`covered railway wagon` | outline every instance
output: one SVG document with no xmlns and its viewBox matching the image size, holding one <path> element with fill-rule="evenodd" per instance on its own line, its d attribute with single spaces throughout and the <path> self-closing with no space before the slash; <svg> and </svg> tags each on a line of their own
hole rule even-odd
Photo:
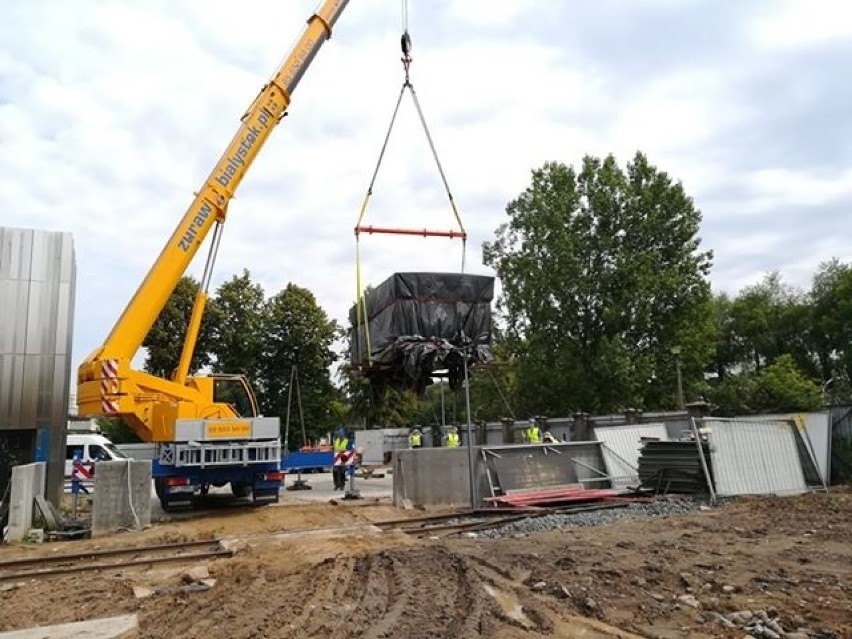
<svg viewBox="0 0 852 639">
<path fill-rule="evenodd" d="M 411 388 L 420 394 L 431 382 L 431 378 L 437 371 L 446 371 L 451 387 L 458 388 L 463 377 L 464 352 L 468 354 L 470 364 L 490 362 L 493 358 L 491 349 L 492 327 L 491 303 L 494 291 L 494 278 L 489 276 L 455 273 L 417 272 L 403 272 L 394 274 L 378 286 L 367 291 L 364 298 L 350 310 L 350 359 L 353 369 L 364 375 L 378 391 L 389 386 Z"/>
</svg>

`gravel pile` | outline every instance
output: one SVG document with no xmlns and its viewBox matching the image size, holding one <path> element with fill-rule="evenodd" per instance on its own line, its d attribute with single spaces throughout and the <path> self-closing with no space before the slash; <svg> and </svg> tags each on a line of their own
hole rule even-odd
<svg viewBox="0 0 852 639">
<path fill-rule="evenodd" d="M 569 514 L 553 514 L 516 521 L 499 528 L 484 530 L 477 533 L 479 537 L 494 538 L 510 537 L 514 535 L 546 531 L 565 528 L 595 526 L 627 518 L 636 518 L 685 515 L 701 509 L 707 510 L 712 506 L 706 498 L 687 496 L 661 498 L 652 502 L 632 503 L 624 507 Z"/>
</svg>

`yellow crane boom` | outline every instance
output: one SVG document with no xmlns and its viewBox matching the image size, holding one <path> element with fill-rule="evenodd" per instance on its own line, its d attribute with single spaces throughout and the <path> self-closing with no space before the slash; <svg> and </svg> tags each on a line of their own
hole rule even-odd
<svg viewBox="0 0 852 639">
<path fill-rule="evenodd" d="M 221 226 L 225 219 L 228 204 L 251 164 L 288 107 L 294 90 L 324 42 L 331 37 L 332 29 L 349 0 L 326 0 L 310 18 L 298 42 L 271 79 L 262 89 L 241 120 L 239 129 L 169 239 L 102 346 L 91 353 L 78 368 L 78 412 L 83 416 L 121 416 L 145 441 L 166 442 L 174 439 L 176 419 L 232 420 L 242 416 L 235 402 L 217 398 L 217 385 L 224 378 L 187 376 L 203 312 Z M 132 359 L 204 240 L 215 227 L 211 252 L 193 312 L 178 368 L 170 381 L 130 368 Z"/>
</svg>

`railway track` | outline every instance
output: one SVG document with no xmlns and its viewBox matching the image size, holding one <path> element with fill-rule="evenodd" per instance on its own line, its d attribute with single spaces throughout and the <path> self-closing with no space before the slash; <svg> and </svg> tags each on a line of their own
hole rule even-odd
<svg viewBox="0 0 852 639">
<path fill-rule="evenodd" d="M 373 524 L 384 530 L 397 530 L 413 536 L 422 537 L 433 536 L 440 533 L 446 536 L 458 533 L 479 531 L 502 526 L 517 521 L 554 514 L 569 514 L 624 507 L 630 502 L 620 501 L 574 506 L 543 508 L 532 510 L 515 511 L 503 509 L 490 513 L 487 509 L 475 511 L 464 511 L 459 513 L 377 522 Z"/>
<path fill-rule="evenodd" d="M 232 557 L 234 551 L 223 547 L 220 539 L 205 540 L 99 550 L 19 559 L 0 562 L 0 581 L 35 579 L 84 572 L 149 566 L 154 564 L 183 562 Z M 627 506 L 625 501 L 575 506 L 526 509 L 520 511 L 509 509 L 486 509 L 420 517 L 374 522 L 368 524 L 385 531 L 398 531 L 416 537 L 448 536 L 499 527 L 516 521 L 558 513 L 569 514 Z M 326 529 L 305 529 L 287 532 L 294 534 Z"/>
<path fill-rule="evenodd" d="M 180 562 L 231 557 L 234 551 L 222 548 L 219 539 L 184 542 L 90 551 L 86 552 L 19 559 L 0 562 L 0 581 L 20 580 L 62 575 L 92 571 L 131 567 L 141 567 L 162 563 Z"/>
</svg>

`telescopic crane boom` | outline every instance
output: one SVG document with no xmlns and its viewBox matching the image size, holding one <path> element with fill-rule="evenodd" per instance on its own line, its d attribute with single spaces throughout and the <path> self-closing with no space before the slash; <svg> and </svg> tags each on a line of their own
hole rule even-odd
<svg viewBox="0 0 852 639">
<path fill-rule="evenodd" d="M 78 369 L 78 409 L 82 416 L 122 417 L 143 440 L 153 442 L 171 442 L 175 440 L 177 423 L 181 420 L 202 420 L 208 431 L 243 436 L 247 433 L 242 425 L 209 429 L 211 422 L 256 416 L 256 403 L 247 382 L 239 376 L 188 377 L 188 370 L 207 296 L 212 266 L 228 204 L 255 158 L 288 107 L 293 92 L 347 5 L 349 0 L 326 0 L 310 18 L 296 45 L 271 79 L 262 89 L 243 117 L 238 131 L 206 180 L 102 346 L 90 354 Z M 132 369 L 131 361 L 202 243 L 213 229 L 211 249 L 185 341 L 180 364 L 170 380 Z"/>
</svg>

